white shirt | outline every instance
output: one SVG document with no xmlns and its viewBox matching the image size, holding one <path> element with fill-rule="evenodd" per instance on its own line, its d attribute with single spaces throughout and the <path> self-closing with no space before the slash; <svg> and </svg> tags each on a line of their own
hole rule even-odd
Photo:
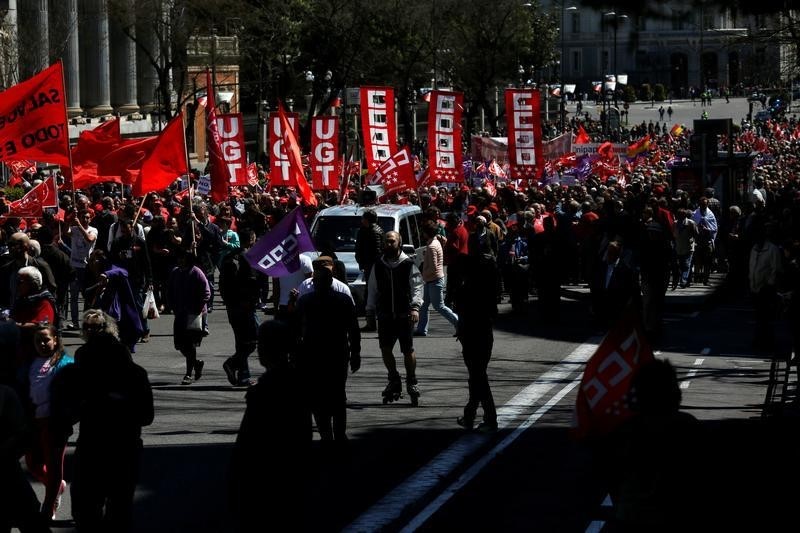
<svg viewBox="0 0 800 533">
<path fill-rule="evenodd" d="M 335 292 L 339 292 L 347 295 L 351 300 L 353 300 L 351 292 L 348 285 L 334 278 L 332 281 L 332 288 Z M 312 277 L 303 281 L 298 288 L 299 296 L 312 292 L 314 289 L 314 282 Z"/>
<path fill-rule="evenodd" d="M 86 229 L 87 233 L 95 237 L 91 242 L 87 241 L 82 232 L 79 228 L 71 228 L 71 241 L 70 264 L 73 268 L 86 268 L 88 263 L 88 259 L 94 249 L 97 240 L 98 230 L 90 225 Z"/>
<path fill-rule="evenodd" d="M 301 264 L 299 269 L 293 273 L 280 277 L 280 293 L 279 304 L 284 306 L 288 305 L 291 290 L 297 288 L 313 272 L 312 259 L 305 255 L 300 255 Z"/>
</svg>

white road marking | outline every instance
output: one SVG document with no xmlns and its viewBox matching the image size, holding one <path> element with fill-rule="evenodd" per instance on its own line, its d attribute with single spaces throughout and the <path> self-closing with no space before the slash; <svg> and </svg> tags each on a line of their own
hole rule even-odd
<svg viewBox="0 0 800 533">
<path fill-rule="evenodd" d="M 603 507 L 611 507 L 613 504 L 609 493 L 605 498 L 601 505 Z"/>
<path fill-rule="evenodd" d="M 460 490 L 470 482 L 485 467 L 517 439 L 520 435 L 553 407 L 559 403 L 563 397 L 579 385 L 582 375 L 580 375 L 554 395 L 550 400 L 527 419 L 510 434 L 475 463 L 409 522 L 406 526 L 401 529 L 401 533 L 411 533 L 419 528 L 449 500 Z"/>
<path fill-rule="evenodd" d="M 688 371 L 687 375 L 684 379 L 680 384 L 680 389 L 688 389 L 691 382 L 691 378 L 697 375 L 698 369 L 695 368 Z M 697 358 L 694 362 L 694 366 L 701 366 L 705 359 L 703 358 Z M 704 356 L 710 353 L 710 348 L 704 348 L 702 352 Z"/>
<path fill-rule="evenodd" d="M 345 528 L 345 531 L 372 531 L 386 528 L 401 516 L 405 510 L 417 504 L 446 477 L 452 474 L 457 467 L 469 456 L 476 452 L 489 441 L 490 436 L 474 433 L 470 433 L 463 436 L 392 490 Z M 596 337 L 579 346 L 556 366 L 535 380 L 498 410 L 498 427 L 502 429 L 509 426 L 518 416 L 531 407 L 560 382 L 564 381 L 577 371 L 581 371 L 585 362 L 593 355 L 601 339 Z M 571 383 L 564 389 L 576 386 Z"/>
<path fill-rule="evenodd" d="M 594 521 L 590 523 L 586 530 L 586 533 L 597 533 L 601 532 L 605 524 L 605 521 L 601 521 L 597 520 L 599 521 Z"/>
</svg>

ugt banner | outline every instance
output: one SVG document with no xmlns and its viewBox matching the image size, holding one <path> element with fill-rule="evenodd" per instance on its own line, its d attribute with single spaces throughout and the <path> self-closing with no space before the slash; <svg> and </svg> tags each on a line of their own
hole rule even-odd
<svg viewBox="0 0 800 533">
<path fill-rule="evenodd" d="M 52 163 L 69 167 L 69 138 L 64 95 L 62 65 L 60 61 L 35 76 L 0 93 L 0 161 L 25 159 Z"/>
<path fill-rule="evenodd" d="M 544 164 L 542 150 L 540 107 L 540 96 L 538 91 L 531 89 L 506 89 L 505 96 L 508 137 L 508 156 L 511 175 L 511 179 L 532 179 L 538 176 Z"/>
<path fill-rule="evenodd" d="M 220 114 L 216 115 L 217 128 L 220 140 L 220 146 L 223 158 L 228 168 L 229 172 L 230 186 L 248 185 L 246 154 L 242 113 L 235 113 L 233 114 Z"/>
<path fill-rule="evenodd" d="M 380 165 L 394 154 L 396 150 L 396 125 L 393 87 L 360 87 L 360 95 L 362 130 L 365 151 L 369 174 L 374 174 Z"/>
<path fill-rule="evenodd" d="M 270 176 L 270 186 L 289 186 L 293 185 L 290 178 L 289 164 L 289 160 L 283 140 L 283 135 L 279 113 L 270 113 L 269 120 Z M 299 115 L 296 113 L 286 113 L 287 118 L 292 127 L 296 137 L 299 137 Z"/>
<path fill-rule="evenodd" d="M 311 152 L 309 157 L 312 179 L 312 189 L 317 190 L 336 190 L 338 185 L 337 179 L 339 174 L 338 153 L 338 116 L 319 116 L 312 118 L 311 126 Z"/>
<path fill-rule="evenodd" d="M 430 93 L 430 103 L 428 117 L 429 161 L 430 174 L 434 182 L 459 182 L 463 180 L 462 165 L 462 145 L 461 120 L 463 109 L 463 93 L 441 91 L 435 90 Z"/>
</svg>

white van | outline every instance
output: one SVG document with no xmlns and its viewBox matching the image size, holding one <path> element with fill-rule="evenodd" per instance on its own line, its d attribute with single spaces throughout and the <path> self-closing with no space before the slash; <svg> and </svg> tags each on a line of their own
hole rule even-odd
<svg viewBox="0 0 800 533">
<path fill-rule="evenodd" d="M 326 208 L 317 214 L 311 226 L 311 235 L 318 250 L 328 244 L 335 252 L 338 259 L 344 262 L 346 268 L 347 280 L 358 309 L 362 311 L 366 301 L 365 281 L 355 259 L 355 247 L 357 236 L 361 223 L 362 214 L 367 210 L 373 210 L 377 215 L 377 223 L 385 232 L 396 231 L 401 235 L 404 252 L 415 260 L 418 268 L 421 264 L 425 245 L 421 236 L 422 212 L 420 206 L 412 205 L 379 204 L 370 206 L 349 205 Z"/>
</svg>

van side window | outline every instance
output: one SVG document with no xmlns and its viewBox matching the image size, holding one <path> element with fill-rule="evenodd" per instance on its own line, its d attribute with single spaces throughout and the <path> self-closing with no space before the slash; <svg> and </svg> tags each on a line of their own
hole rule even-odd
<svg viewBox="0 0 800 533">
<path fill-rule="evenodd" d="M 418 248 L 422 245 L 421 243 L 419 227 L 421 220 L 421 214 L 414 214 L 408 218 L 410 226 L 411 238 L 413 242 L 413 247 Z"/>
<path fill-rule="evenodd" d="M 410 237 L 408 226 L 408 218 L 402 219 L 402 217 L 399 221 L 399 232 L 401 236 L 403 244 L 412 244 Z"/>
</svg>

